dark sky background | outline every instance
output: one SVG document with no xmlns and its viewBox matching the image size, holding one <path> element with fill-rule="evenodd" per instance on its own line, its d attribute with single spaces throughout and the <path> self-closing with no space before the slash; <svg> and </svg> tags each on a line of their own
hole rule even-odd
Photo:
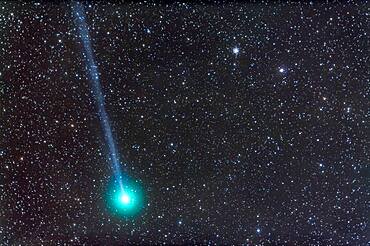
<svg viewBox="0 0 370 246">
<path fill-rule="evenodd" d="M 365 245 L 370 241 L 369 218 L 370 107 L 369 64 L 369 3 L 365 1 L 326 4 L 322 3 L 200 4 L 127 4 L 85 3 L 88 25 L 109 115 L 125 173 L 141 182 L 146 193 L 147 205 L 140 215 L 130 220 L 117 218 L 107 209 L 104 197 L 107 185 L 113 174 L 107 156 L 108 152 L 82 54 L 83 47 L 74 23 L 70 4 L 9 2 L 0 2 L 0 238 L 1 245 L 54 245 L 58 244 L 79 245 L 162 244 L 192 244 L 199 243 L 267 245 Z"/>
</svg>

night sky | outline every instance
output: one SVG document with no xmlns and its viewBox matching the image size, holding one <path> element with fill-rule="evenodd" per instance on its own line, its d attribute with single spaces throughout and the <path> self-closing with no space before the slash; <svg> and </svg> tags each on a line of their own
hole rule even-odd
<svg viewBox="0 0 370 246">
<path fill-rule="evenodd" d="M 140 184 L 145 195 L 145 206 L 136 216 L 128 218 L 112 213 L 107 204 L 106 195 L 114 177 L 111 161 L 84 53 L 84 46 L 73 16 L 72 3 L 25 3 L 11 1 L 0 4 L 0 245 L 58 245 L 196 244 L 295 245 L 367 245 L 370 241 L 369 219 L 370 215 L 370 113 L 369 22 L 370 4 L 366 1 L 302 3 L 224 3 L 130 4 L 84 3 L 87 24 L 105 103 L 120 161 L 122 173 Z"/>
</svg>

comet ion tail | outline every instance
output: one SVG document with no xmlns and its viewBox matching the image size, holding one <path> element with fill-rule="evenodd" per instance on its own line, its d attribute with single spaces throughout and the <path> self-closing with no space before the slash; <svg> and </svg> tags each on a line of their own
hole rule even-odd
<svg viewBox="0 0 370 246">
<path fill-rule="evenodd" d="M 86 69 L 88 77 L 89 78 L 99 117 L 107 148 L 107 156 L 112 168 L 114 179 L 113 186 L 109 188 L 107 193 L 108 201 L 108 206 L 113 212 L 121 217 L 131 216 L 140 211 L 143 205 L 143 194 L 140 187 L 137 182 L 131 182 L 125 173 L 121 169 L 121 164 L 118 153 L 118 149 L 113 137 L 113 132 L 105 105 L 104 96 L 100 82 L 98 67 L 95 61 L 92 45 L 86 20 L 87 20 L 83 4 L 75 1 L 72 7 L 75 22 L 79 36 L 82 42 L 83 50 L 83 54 L 86 64 Z"/>
</svg>

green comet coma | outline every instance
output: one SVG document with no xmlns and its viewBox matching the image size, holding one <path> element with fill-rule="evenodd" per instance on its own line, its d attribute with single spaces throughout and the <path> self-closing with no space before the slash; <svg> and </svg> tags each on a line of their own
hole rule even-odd
<svg viewBox="0 0 370 246">
<path fill-rule="evenodd" d="M 140 184 L 138 181 L 133 181 L 126 178 L 122 180 L 122 188 L 118 181 L 113 181 L 108 187 L 107 194 L 106 199 L 107 197 L 107 204 L 110 212 L 116 216 L 122 218 L 131 218 L 139 214 L 144 207 L 145 202 L 144 201 L 144 194 Z"/>
</svg>

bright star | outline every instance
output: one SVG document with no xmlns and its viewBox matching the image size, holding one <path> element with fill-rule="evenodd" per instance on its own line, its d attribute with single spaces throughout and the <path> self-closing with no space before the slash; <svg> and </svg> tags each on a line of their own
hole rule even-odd
<svg viewBox="0 0 370 246">
<path fill-rule="evenodd" d="M 235 55 L 237 55 L 239 52 L 240 51 L 238 47 L 234 47 L 233 50 L 232 50 Z"/>
<path fill-rule="evenodd" d="M 280 68 L 279 71 L 280 73 L 284 73 L 285 71 L 285 69 L 284 68 Z"/>
</svg>

